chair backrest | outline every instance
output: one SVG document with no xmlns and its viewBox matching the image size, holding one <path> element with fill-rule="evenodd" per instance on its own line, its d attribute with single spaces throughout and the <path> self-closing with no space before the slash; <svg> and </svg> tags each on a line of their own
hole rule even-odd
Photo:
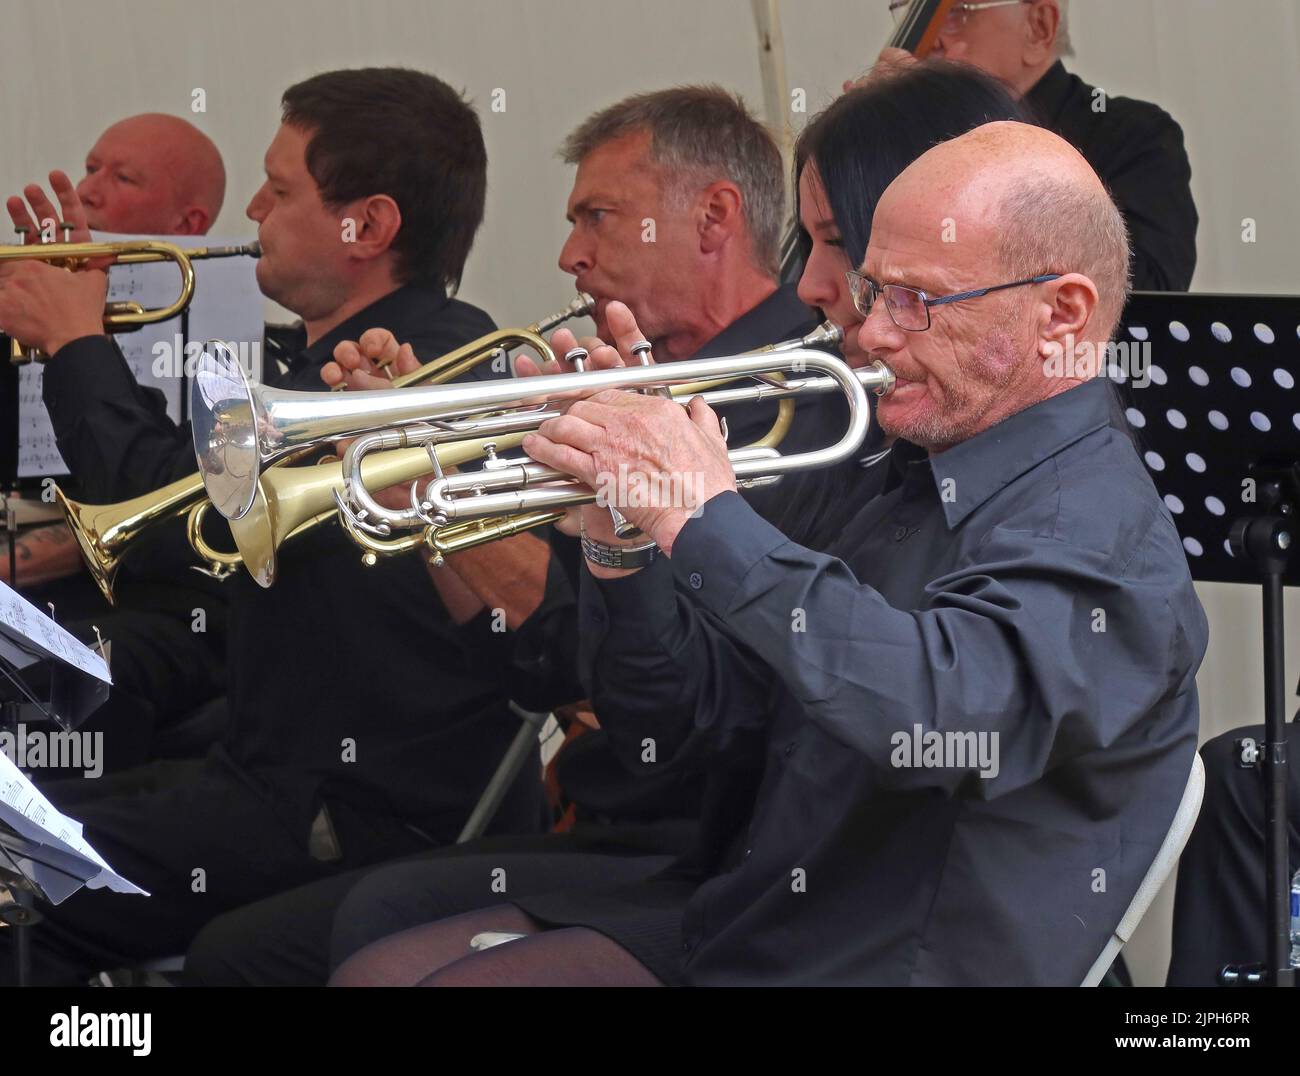
<svg viewBox="0 0 1300 1076">
<path fill-rule="evenodd" d="M 1169 831 L 1129 906 L 1097 960 L 1084 978 L 1082 986 L 1089 987 L 1098 985 L 1122 948 L 1127 943 L 1157 894 L 1174 869 L 1195 825 L 1203 797 L 1205 777 L 1203 764 L 1198 751 L 1194 755 L 1190 775 Z"/>
</svg>

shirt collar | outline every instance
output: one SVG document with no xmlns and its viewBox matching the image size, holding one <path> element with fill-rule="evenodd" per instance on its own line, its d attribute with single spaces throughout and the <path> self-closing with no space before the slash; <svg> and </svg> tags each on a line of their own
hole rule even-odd
<svg viewBox="0 0 1300 1076">
<path fill-rule="evenodd" d="M 321 366 L 332 359 L 335 346 L 345 340 L 355 340 L 368 329 L 375 327 L 389 328 L 402 341 L 410 335 L 407 329 L 414 319 L 422 324 L 425 319 L 436 317 L 439 311 L 450 302 L 449 297 L 436 286 L 414 282 L 402 285 L 345 320 L 314 343 L 297 354 L 291 364 L 296 367 L 307 365 Z"/>
<path fill-rule="evenodd" d="M 774 344 L 796 336 L 806 335 L 816 323 L 816 313 L 799 300 L 793 284 L 779 285 L 772 294 L 731 323 L 697 351 L 693 358 L 719 357 L 753 349 L 755 339 Z"/>
<path fill-rule="evenodd" d="M 1059 58 L 1024 96 L 1024 100 L 1044 122 L 1054 126 L 1065 105 L 1070 92 L 1073 79 Z"/>
<path fill-rule="evenodd" d="M 974 511 L 1021 476 L 1088 435 L 1112 423 L 1111 386 L 1104 378 L 1096 378 L 1031 406 L 943 452 L 927 458 L 949 530 L 956 529 Z M 901 477 L 914 465 L 925 461 L 925 449 L 901 440 L 894 447 L 891 464 Z"/>
</svg>

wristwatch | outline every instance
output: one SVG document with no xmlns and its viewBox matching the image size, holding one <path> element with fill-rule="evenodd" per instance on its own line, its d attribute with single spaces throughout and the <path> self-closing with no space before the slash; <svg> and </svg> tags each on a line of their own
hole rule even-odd
<svg viewBox="0 0 1300 1076">
<path fill-rule="evenodd" d="M 584 526 L 581 530 L 581 546 L 584 557 L 593 564 L 612 569 L 631 569 L 640 568 L 652 563 L 659 553 L 657 545 L 652 541 L 633 546 L 615 546 L 589 538 Z"/>
</svg>

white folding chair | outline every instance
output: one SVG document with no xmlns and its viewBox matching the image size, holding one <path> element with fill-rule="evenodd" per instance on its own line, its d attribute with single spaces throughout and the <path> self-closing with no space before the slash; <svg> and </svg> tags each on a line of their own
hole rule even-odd
<svg viewBox="0 0 1300 1076">
<path fill-rule="evenodd" d="M 1081 986 L 1092 987 L 1099 984 L 1123 947 L 1130 939 L 1157 894 L 1174 869 L 1195 825 L 1203 797 L 1205 778 L 1204 768 L 1198 751 L 1194 756 L 1190 775 L 1170 828 L 1163 842 L 1129 906 L 1103 950 L 1084 978 Z"/>
</svg>

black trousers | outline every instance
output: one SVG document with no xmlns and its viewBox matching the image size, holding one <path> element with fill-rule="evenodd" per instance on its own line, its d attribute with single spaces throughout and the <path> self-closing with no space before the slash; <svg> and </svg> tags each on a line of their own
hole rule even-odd
<svg viewBox="0 0 1300 1076">
<path fill-rule="evenodd" d="M 1214 986 L 1219 971 L 1225 964 L 1263 961 L 1266 950 L 1264 864 L 1264 790 L 1259 767 L 1241 768 L 1233 742 L 1249 736 L 1262 746 L 1265 737 L 1262 726 L 1235 729 L 1206 743 L 1201 752 L 1206 772 L 1205 796 L 1195 828 L 1180 860 L 1175 901 L 1172 956 L 1166 984 L 1172 986 Z M 1287 724 L 1289 764 L 1289 855 L 1292 872 L 1300 863 L 1300 726 L 1293 722 Z"/>
<path fill-rule="evenodd" d="M 38 905 L 47 918 L 33 929 L 33 971 L 36 984 L 73 984 L 100 970 L 183 953 L 201 927 L 217 915 L 290 888 L 430 847 L 431 841 L 400 818 L 360 811 L 339 803 L 326 804 L 337 841 L 337 858 L 326 861 L 313 856 L 310 834 L 319 806 L 292 773 L 264 773 L 241 770 L 217 747 L 205 759 L 159 762 L 98 780 L 63 781 L 41 788 L 56 806 L 83 824 L 87 840 L 119 874 L 152 893 L 147 897 L 83 889 L 58 906 Z M 493 823 L 500 828 L 536 829 L 541 784 L 524 780 L 517 784 Z M 0 930 L 0 985 L 13 980 L 12 931 Z"/>
<path fill-rule="evenodd" d="M 335 876 L 218 917 L 200 932 L 186 957 L 185 978 L 190 985 L 249 986 L 321 986 L 343 960 L 367 945 L 396 932 L 456 914 L 556 890 L 613 888 L 642 881 L 664 868 L 685 848 L 694 832 L 695 822 L 671 821 L 658 823 L 578 826 L 568 834 L 489 838 Z"/>
</svg>

